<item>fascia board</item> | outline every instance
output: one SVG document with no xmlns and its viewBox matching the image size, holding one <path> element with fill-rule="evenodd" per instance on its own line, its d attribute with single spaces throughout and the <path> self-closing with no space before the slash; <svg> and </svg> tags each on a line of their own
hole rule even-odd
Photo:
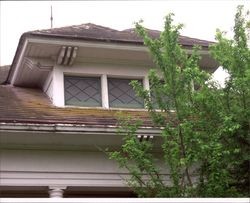
<svg viewBox="0 0 250 203">
<path fill-rule="evenodd" d="M 119 50 L 138 51 L 149 52 L 148 48 L 146 46 L 140 45 L 127 45 L 116 43 L 108 43 L 94 42 L 90 42 L 84 41 L 86 42 L 81 41 L 63 40 L 57 40 L 53 38 L 49 39 L 48 39 L 29 38 L 28 37 L 28 41 L 34 43 L 51 44 L 56 45 L 75 46 L 81 47 L 98 48 L 112 49 Z M 209 54 L 209 51 L 207 50 L 198 50 L 198 53 L 201 54 Z M 187 49 L 183 48 L 188 52 L 186 53 L 192 53 L 192 49 Z"/>
<path fill-rule="evenodd" d="M 10 81 L 11 86 L 12 85 L 15 84 L 16 79 L 18 76 L 18 72 L 20 71 L 19 69 L 21 68 L 19 68 L 22 63 L 24 56 L 24 54 L 28 45 L 28 41 L 29 43 L 28 39 L 25 39 L 24 45 L 23 46 L 19 57 L 15 68 L 14 71 L 14 72 Z"/>
<path fill-rule="evenodd" d="M 56 38 L 46 39 L 32 38 L 28 38 L 29 42 L 35 43 L 48 44 L 56 45 L 75 46 L 81 47 L 98 48 L 102 48 L 111 49 L 122 50 L 141 51 L 148 51 L 148 50 L 145 46 L 133 45 L 124 45 L 116 43 L 106 43 L 94 42 L 90 42 L 84 41 L 86 42 L 81 41 L 59 40 L 54 39 Z"/>
</svg>

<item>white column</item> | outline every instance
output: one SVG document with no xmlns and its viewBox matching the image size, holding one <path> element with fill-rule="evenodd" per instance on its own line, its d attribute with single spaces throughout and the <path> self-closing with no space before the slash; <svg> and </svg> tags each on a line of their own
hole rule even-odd
<svg viewBox="0 0 250 203">
<path fill-rule="evenodd" d="M 104 73 L 101 77 L 101 89 L 102 93 L 101 91 L 102 95 L 102 107 L 109 109 L 107 108 L 109 108 L 109 104 L 108 91 L 108 86 L 107 75 L 105 74 Z"/>
<path fill-rule="evenodd" d="M 63 194 L 65 189 L 67 188 L 63 186 L 50 186 L 49 189 L 49 197 L 52 198 L 63 198 Z"/>
</svg>

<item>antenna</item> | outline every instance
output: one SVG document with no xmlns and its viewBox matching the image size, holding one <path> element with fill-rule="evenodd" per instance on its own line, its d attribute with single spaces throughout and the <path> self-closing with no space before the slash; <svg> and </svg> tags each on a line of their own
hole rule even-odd
<svg viewBox="0 0 250 203">
<path fill-rule="evenodd" d="M 51 23 L 51 30 L 53 27 L 53 15 L 52 4 L 51 6 L 51 15 L 50 19 Z"/>
</svg>

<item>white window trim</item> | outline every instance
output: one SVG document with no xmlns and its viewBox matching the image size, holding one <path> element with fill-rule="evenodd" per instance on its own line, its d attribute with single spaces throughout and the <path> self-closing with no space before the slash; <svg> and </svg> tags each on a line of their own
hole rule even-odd
<svg viewBox="0 0 250 203">
<path fill-rule="evenodd" d="M 59 68 L 54 68 L 53 71 L 53 104 L 58 107 L 65 107 L 64 90 L 64 74 L 60 69 L 60 65 Z"/>
<path fill-rule="evenodd" d="M 60 66 L 59 66 L 53 70 L 53 104 L 58 107 L 70 108 L 70 107 L 90 109 L 108 109 L 113 110 L 111 109 L 120 110 L 129 110 L 138 111 L 147 110 L 144 108 L 132 108 L 134 109 L 128 108 L 121 108 L 109 107 L 108 83 L 108 78 L 110 77 L 114 77 L 112 74 L 87 74 L 74 72 L 70 73 L 62 71 Z M 90 107 L 76 106 L 66 105 L 65 102 L 64 77 L 65 75 L 78 76 L 82 76 L 82 77 L 86 76 L 99 77 L 101 78 L 101 92 L 102 106 L 100 107 Z M 149 85 L 149 80 L 147 75 L 136 76 L 120 75 L 116 75 L 115 77 L 117 78 L 132 79 L 142 79 L 143 83 L 143 87 L 145 90 L 149 90 L 150 86 Z"/>
<path fill-rule="evenodd" d="M 102 103 L 102 107 L 106 109 L 109 109 L 109 102 L 108 87 L 108 81 L 106 73 L 105 75 L 104 73 L 101 77 L 101 87 Z"/>
</svg>

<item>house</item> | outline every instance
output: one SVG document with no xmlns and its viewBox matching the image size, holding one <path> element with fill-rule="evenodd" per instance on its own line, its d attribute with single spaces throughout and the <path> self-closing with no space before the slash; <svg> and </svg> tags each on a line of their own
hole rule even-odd
<svg viewBox="0 0 250 203">
<path fill-rule="evenodd" d="M 92 24 L 82 24 L 82 25 L 34 31 L 25 33 L 21 36 L 14 58 L 7 76 L 0 87 L 0 197 L 124 197 L 133 197 L 134 195 L 127 187 L 124 180 L 128 175 L 126 171 L 118 168 L 116 162 L 109 160 L 107 155 L 100 149 L 110 148 L 114 149 L 120 146 L 122 142 L 122 137 L 116 134 L 117 126 L 117 113 L 121 112 L 132 117 L 143 121 L 143 125 L 138 131 L 138 138 L 152 138 L 152 143 L 160 143 L 159 130 L 153 126 L 143 105 L 143 101 L 137 97 L 129 83 L 133 79 L 137 79 L 143 84 L 144 88 L 149 89 L 148 70 L 154 65 L 146 47 L 133 29 L 119 31 L 109 28 Z M 208 47 L 211 42 L 182 36 L 178 39 L 180 43 L 189 53 L 194 44 L 199 44 L 202 48 L 200 52 L 202 56 L 201 66 L 208 71 L 214 71 L 217 66 L 216 62 L 209 57 Z M 155 30 L 148 30 L 149 34 L 155 38 L 159 36 L 160 32 Z"/>
</svg>

